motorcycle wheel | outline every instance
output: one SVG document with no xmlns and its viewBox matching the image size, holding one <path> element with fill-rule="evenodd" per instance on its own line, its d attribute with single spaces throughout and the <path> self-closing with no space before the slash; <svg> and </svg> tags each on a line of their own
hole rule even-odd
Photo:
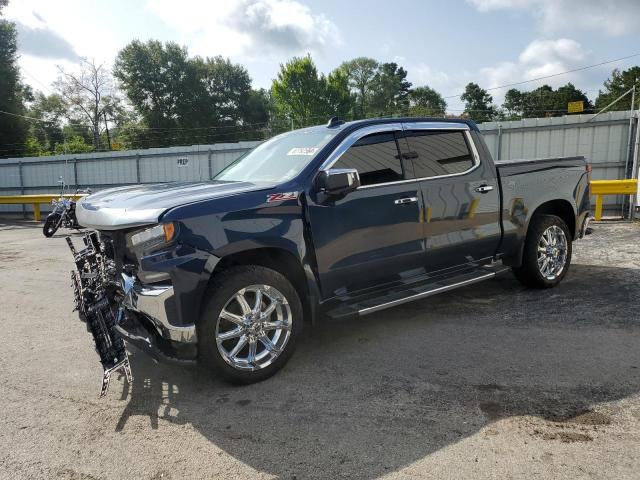
<svg viewBox="0 0 640 480">
<path fill-rule="evenodd" d="M 58 229 L 60 225 L 61 221 L 61 215 L 51 215 L 47 217 L 47 218 L 43 227 L 43 233 L 45 237 L 49 237 L 53 236 Z"/>
</svg>

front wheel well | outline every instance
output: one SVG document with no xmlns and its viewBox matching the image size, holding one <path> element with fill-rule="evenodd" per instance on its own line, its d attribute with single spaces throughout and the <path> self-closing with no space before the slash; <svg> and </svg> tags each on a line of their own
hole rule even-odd
<svg viewBox="0 0 640 480">
<path fill-rule="evenodd" d="M 272 269 L 280 273 L 288 279 L 296 290 L 300 298 L 306 317 L 310 307 L 309 300 L 309 292 L 306 277 L 302 266 L 299 260 L 290 252 L 284 249 L 267 247 L 237 252 L 223 257 L 220 260 L 212 273 L 212 279 L 221 272 L 231 267 L 241 265 L 257 265 Z"/>
</svg>

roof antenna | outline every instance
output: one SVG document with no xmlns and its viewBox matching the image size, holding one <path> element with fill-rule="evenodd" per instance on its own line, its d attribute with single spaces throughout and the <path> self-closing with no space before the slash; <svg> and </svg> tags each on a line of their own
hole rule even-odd
<svg viewBox="0 0 640 480">
<path fill-rule="evenodd" d="M 339 119 L 337 116 L 334 116 L 330 118 L 327 124 L 327 128 L 334 128 L 345 123 L 344 121 Z"/>
</svg>

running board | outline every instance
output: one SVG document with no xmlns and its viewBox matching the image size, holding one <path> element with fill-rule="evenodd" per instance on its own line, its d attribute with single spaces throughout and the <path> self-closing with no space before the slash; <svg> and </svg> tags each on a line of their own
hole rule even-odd
<svg viewBox="0 0 640 480">
<path fill-rule="evenodd" d="M 354 299 L 326 313 L 330 318 L 337 319 L 357 315 L 362 316 L 406 303 L 425 298 L 459 288 L 488 280 L 511 269 L 502 265 L 493 265 L 486 267 L 479 268 L 454 275 L 450 275 L 445 278 L 431 279 L 419 285 L 413 285 L 409 288 L 393 291 L 381 297 L 368 298 L 360 301 Z"/>
</svg>

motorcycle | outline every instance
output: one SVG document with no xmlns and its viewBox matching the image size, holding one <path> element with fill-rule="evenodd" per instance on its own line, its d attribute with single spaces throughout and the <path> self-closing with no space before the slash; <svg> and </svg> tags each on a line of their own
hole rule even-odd
<svg viewBox="0 0 640 480">
<path fill-rule="evenodd" d="M 50 237 L 54 235 L 57 230 L 61 227 L 78 230 L 84 228 L 78 223 L 75 212 L 76 202 L 64 196 L 65 185 L 62 179 L 58 181 L 61 185 L 61 191 L 60 198 L 56 200 L 52 200 L 53 209 L 46 219 L 43 228 L 43 233 L 45 237 Z M 77 189 L 75 194 L 82 193 L 90 193 L 90 190 L 84 191 Z"/>
</svg>

